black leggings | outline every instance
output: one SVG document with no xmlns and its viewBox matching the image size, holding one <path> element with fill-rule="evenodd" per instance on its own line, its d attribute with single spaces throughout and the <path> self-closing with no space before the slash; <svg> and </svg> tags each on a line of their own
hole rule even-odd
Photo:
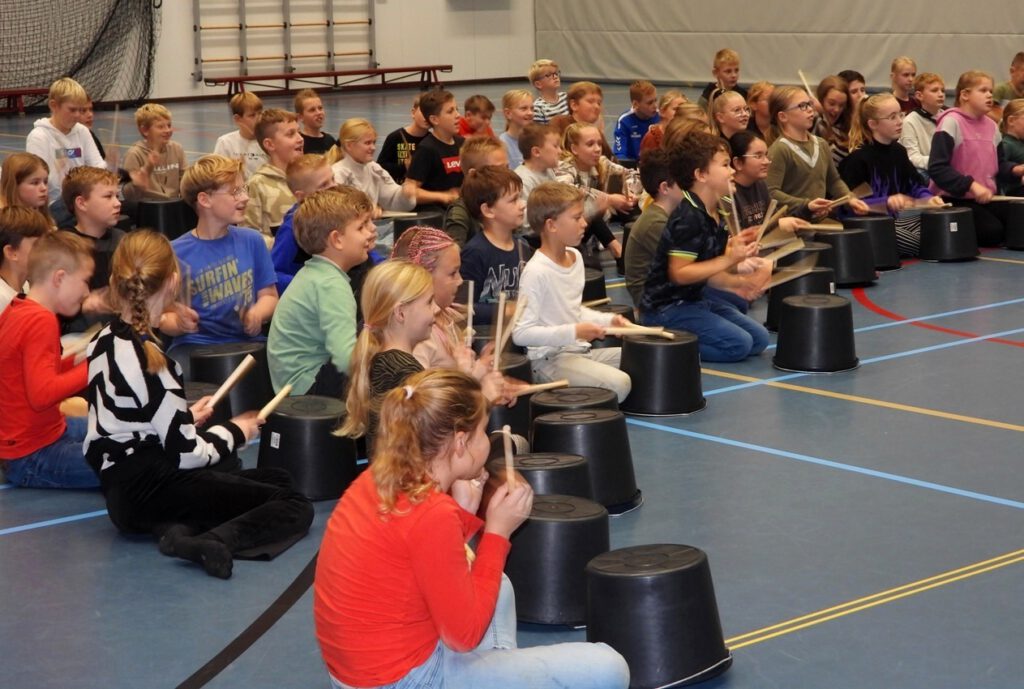
<svg viewBox="0 0 1024 689">
<path fill-rule="evenodd" d="M 159 534 L 170 525 L 182 524 L 200 537 L 213 538 L 224 543 L 232 554 L 243 554 L 254 557 L 275 555 L 282 550 L 272 546 L 285 542 L 289 545 L 307 532 L 314 515 L 312 503 L 293 489 L 290 475 L 282 469 L 254 469 L 231 472 L 216 472 L 205 469 L 183 470 L 172 467 L 159 447 L 144 448 L 122 461 L 126 466 L 114 466 L 101 473 L 101 483 L 110 519 L 118 529 L 126 532 Z"/>
</svg>

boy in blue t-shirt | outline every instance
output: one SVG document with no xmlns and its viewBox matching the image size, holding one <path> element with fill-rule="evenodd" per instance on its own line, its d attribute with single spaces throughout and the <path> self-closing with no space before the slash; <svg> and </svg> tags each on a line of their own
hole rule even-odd
<svg viewBox="0 0 1024 689">
<path fill-rule="evenodd" d="M 471 216 L 482 224 L 482 231 L 474 235 L 465 245 L 461 253 L 461 277 L 474 282 L 474 324 L 491 324 L 500 292 L 504 291 L 509 299 L 517 298 L 521 271 L 534 252 L 523 239 L 515 237 L 514 233 L 522 224 L 526 205 L 521 196 L 522 183 L 519 177 L 506 166 L 491 165 L 472 170 L 466 176 L 462 189 L 462 197 Z"/>
<path fill-rule="evenodd" d="M 260 232 L 235 225 L 243 221 L 248 196 L 242 177 L 242 162 L 215 155 L 208 155 L 199 159 L 184 175 L 181 184 L 182 197 L 198 214 L 198 227 L 171 242 L 181 267 L 185 290 L 190 297 L 190 304 L 176 304 L 161 316 L 160 331 L 175 338 L 167 354 L 182 366 L 184 380 L 190 380 L 190 351 L 198 346 L 265 339 L 262 333 L 263 326 L 271 317 L 278 301 L 275 272 L 269 252 Z"/>
<path fill-rule="evenodd" d="M 672 177 L 684 191 L 684 198 L 669 217 L 651 264 L 640 303 L 643 324 L 687 331 L 697 335 L 701 360 L 715 362 L 740 361 L 763 351 L 769 342 L 768 332 L 763 326 L 739 311 L 735 305 L 723 299 L 710 297 L 705 287 L 710 286 L 737 294 L 750 301 L 763 293 L 771 277 L 771 263 L 757 260 L 756 228 L 749 228 L 729 238 L 717 213 L 719 199 L 729 193 L 733 174 L 727 145 L 718 137 L 698 131 L 691 135 L 673 151 L 669 166 Z"/>
<path fill-rule="evenodd" d="M 639 160 L 641 142 L 650 127 L 660 121 L 660 115 L 658 111 L 658 99 L 656 87 L 649 81 L 643 80 L 632 83 L 629 90 L 631 105 L 631 109 L 619 117 L 615 128 L 613 150 L 616 157 L 622 159 Z"/>
</svg>

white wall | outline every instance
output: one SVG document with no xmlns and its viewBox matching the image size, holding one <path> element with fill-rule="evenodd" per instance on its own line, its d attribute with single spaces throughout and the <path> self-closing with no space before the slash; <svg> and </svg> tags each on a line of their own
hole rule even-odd
<svg viewBox="0 0 1024 689">
<path fill-rule="evenodd" d="M 534 0 L 374 0 L 377 61 L 384 67 L 429 64 L 453 64 L 453 73 L 441 75 L 448 80 L 471 80 L 522 76 L 534 58 Z M 226 87 L 208 87 L 193 79 L 194 64 L 192 3 L 188 0 L 164 0 L 152 98 L 190 97 L 226 93 Z M 229 0 L 202 0 L 204 24 L 237 23 L 236 3 Z M 206 56 L 238 54 L 237 32 L 205 33 L 204 50 Z M 283 53 L 279 30 L 250 32 L 250 55 Z M 293 54 L 325 51 L 324 29 L 302 29 L 292 49 Z M 367 48 L 366 27 L 337 28 L 335 51 L 346 51 L 343 35 L 351 36 L 348 50 Z M 361 2 L 335 2 L 336 19 L 363 15 Z M 262 12 L 249 11 L 247 23 L 280 22 L 282 17 L 265 4 Z M 315 17 L 318 2 L 291 3 L 302 11 L 293 10 L 293 22 Z M 284 72 L 282 62 L 250 62 L 250 73 Z M 238 74 L 238 62 L 204 66 L 204 73 Z M 338 69 L 366 67 L 366 57 L 338 59 Z M 323 61 L 311 60 L 296 63 L 297 70 L 323 70 Z"/>
</svg>

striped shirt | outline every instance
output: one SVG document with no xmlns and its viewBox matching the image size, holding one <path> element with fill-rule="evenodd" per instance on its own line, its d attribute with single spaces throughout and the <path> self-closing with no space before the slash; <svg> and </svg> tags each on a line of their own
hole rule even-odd
<svg viewBox="0 0 1024 689">
<path fill-rule="evenodd" d="M 554 117 L 560 115 L 566 115 L 570 114 L 567 102 L 567 94 L 564 92 L 558 92 L 556 103 L 552 103 L 539 96 L 534 102 L 534 122 L 546 124 Z"/>
</svg>

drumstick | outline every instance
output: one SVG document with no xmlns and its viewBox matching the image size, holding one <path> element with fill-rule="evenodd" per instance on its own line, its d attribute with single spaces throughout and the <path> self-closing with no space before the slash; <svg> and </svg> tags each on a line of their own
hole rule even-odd
<svg viewBox="0 0 1024 689">
<path fill-rule="evenodd" d="M 465 333 L 465 346 L 471 348 L 473 339 L 473 326 L 474 304 L 473 300 L 474 296 L 474 285 L 473 281 L 468 281 L 467 312 L 467 323 Z"/>
<path fill-rule="evenodd" d="M 207 406 L 213 408 L 247 372 L 256 364 L 256 360 L 251 354 L 247 354 L 240 364 L 230 375 L 210 399 Z"/>
<path fill-rule="evenodd" d="M 647 335 L 661 337 L 674 340 L 675 336 L 674 333 L 655 327 L 636 326 L 632 327 L 611 326 L 604 329 L 607 335 L 619 336 L 642 335 Z"/>
<path fill-rule="evenodd" d="M 605 297 L 603 298 L 597 299 L 581 302 L 581 307 L 593 307 L 602 305 L 607 304 L 611 302 L 611 297 Z"/>
<path fill-rule="evenodd" d="M 764 250 L 782 246 L 794 240 L 794 235 L 790 233 L 780 230 L 775 230 L 762 239 L 760 243 L 759 249 Z"/>
<path fill-rule="evenodd" d="M 818 224 L 812 224 L 799 228 L 799 230 L 804 231 L 836 232 L 846 229 L 841 225 L 820 223 Z"/>
<path fill-rule="evenodd" d="M 774 263 L 780 259 L 804 248 L 805 244 L 803 240 L 798 238 L 792 241 L 773 252 L 763 258 Z"/>
<path fill-rule="evenodd" d="M 286 384 L 275 397 L 270 400 L 258 413 L 257 418 L 264 422 L 277 407 L 290 393 L 292 389 L 292 384 Z"/>
<path fill-rule="evenodd" d="M 867 182 L 864 182 L 859 185 L 853 189 L 852 189 L 850 193 L 858 198 L 863 198 L 873 195 L 873 190 Z"/>
<path fill-rule="evenodd" d="M 119 153 L 117 139 L 117 135 L 119 119 L 119 103 L 115 103 L 110 143 L 111 143 L 111 151 L 108 155 L 109 160 L 106 161 L 109 167 L 112 165 L 116 172 L 119 161 Z"/>
<path fill-rule="evenodd" d="M 103 328 L 103 323 L 96 323 L 81 333 L 79 337 L 66 347 L 63 350 L 62 358 L 76 355 L 86 350 L 93 337 Z"/>
<path fill-rule="evenodd" d="M 831 210 L 848 203 L 852 200 L 852 194 L 847 194 L 843 196 L 830 202 L 827 209 Z"/>
<path fill-rule="evenodd" d="M 724 217 L 727 231 L 730 236 L 737 234 L 732 219 L 732 215 L 729 208 L 728 203 L 725 198 L 719 199 L 719 211 Z"/>
<path fill-rule="evenodd" d="M 518 299 L 512 316 L 509 321 L 505 326 L 496 354 L 500 355 L 511 338 L 518 321 L 521 317 L 526 305 L 526 298 L 524 294 Z"/>
<path fill-rule="evenodd" d="M 495 340 L 495 346 L 493 370 L 498 372 L 500 368 L 501 353 L 498 347 L 501 343 L 502 331 L 502 327 L 504 319 L 504 314 L 506 303 L 506 292 L 499 292 L 497 318 L 494 336 Z"/>
<path fill-rule="evenodd" d="M 566 379 L 545 383 L 524 386 L 513 392 L 513 396 L 518 397 L 539 392 L 566 387 L 570 386 L 570 381 Z"/>
<path fill-rule="evenodd" d="M 777 203 L 776 199 L 772 199 L 765 214 L 763 221 L 757 232 L 754 243 L 758 243 L 769 225 L 777 218 L 774 215 L 776 209 Z"/>
<path fill-rule="evenodd" d="M 770 289 L 813 272 L 813 268 L 806 268 L 794 270 L 787 268 L 779 271 L 773 274 L 769 283 L 768 288 Z"/>
<path fill-rule="evenodd" d="M 990 200 L 994 202 L 1018 202 L 1016 203 L 1024 202 L 1024 197 L 1011 196 L 1003 195 L 993 195 Z"/>
<path fill-rule="evenodd" d="M 931 203 L 926 199 L 916 199 L 912 205 L 912 208 L 920 209 L 935 208 L 943 208 L 952 207 L 952 204 L 948 202 L 937 205 Z M 1020 199 L 1024 201 L 1024 198 Z"/>
<path fill-rule="evenodd" d="M 182 272 L 182 294 L 183 304 L 187 307 L 191 308 L 192 296 L 191 269 L 190 265 L 186 263 L 181 266 Z"/>
<path fill-rule="evenodd" d="M 511 428 L 506 423 L 502 428 L 504 448 L 506 475 L 506 481 L 509 491 L 515 489 L 514 464 L 512 446 Z"/>
<path fill-rule="evenodd" d="M 802 69 L 798 69 L 798 74 L 807 94 L 813 103 L 816 99 L 812 92 L 806 77 L 803 72 Z"/>
</svg>

